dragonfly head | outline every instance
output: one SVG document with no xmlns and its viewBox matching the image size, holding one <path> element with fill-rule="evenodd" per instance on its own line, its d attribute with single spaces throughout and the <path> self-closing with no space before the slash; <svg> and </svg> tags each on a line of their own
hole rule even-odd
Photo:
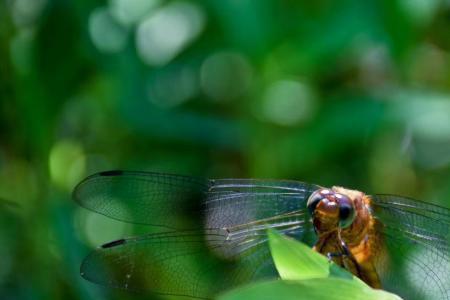
<svg viewBox="0 0 450 300">
<path fill-rule="evenodd" d="M 312 216 L 315 229 L 318 234 L 328 233 L 340 229 L 344 229 L 350 226 L 355 218 L 356 213 L 353 201 L 350 197 L 342 193 L 337 192 L 332 189 L 327 189 L 323 188 L 312 193 L 307 202 L 307 208 Z"/>
</svg>

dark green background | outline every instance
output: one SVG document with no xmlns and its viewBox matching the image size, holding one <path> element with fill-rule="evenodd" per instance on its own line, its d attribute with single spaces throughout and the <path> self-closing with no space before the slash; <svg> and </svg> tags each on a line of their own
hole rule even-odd
<svg viewBox="0 0 450 300">
<path fill-rule="evenodd" d="M 75 184 L 85 176 L 98 171 L 110 169 L 150 170 L 210 177 L 244 177 L 298 179 L 326 186 L 341 185 L 373 193 L 392 193 L 409 196 L 450 207 L 450 6 L 447 1 L 434 0 L 368 1 L 289 1 L 245 0 L 184 2 L 139 0 L 92 1 L 84 0 L 11 0 L 0 2 L 0 196 L 6 202 L 0 206 L 0 295 L 8 299 L 108 299 L 124 295 L 85 282 L 79 275 L 79 264 L 91 247 L 131 233 L 130 226 L 88 213 L 73 203 L 70 194 Z"/>
</svg>

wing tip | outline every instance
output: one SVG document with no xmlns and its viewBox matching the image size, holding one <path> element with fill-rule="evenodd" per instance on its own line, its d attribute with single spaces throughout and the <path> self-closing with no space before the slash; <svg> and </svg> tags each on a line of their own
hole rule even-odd
<svg viewBox="0 0 450 300">
<path fill-rule="evenodd" d="M 97 173 L 95 173 L 86 177 L 82 180 L 73 188 L 72 195 L 72 199 L 81 204 L 82 202 L 79 196 L 79 193 L 81 189 L 84 184 L 92 179 L 94 179 L 99 177 L 120 176 L 122 175 L 126 172 L 122 170 L 110 170 L 106 171 L 102 171 Z"/>
</svg>

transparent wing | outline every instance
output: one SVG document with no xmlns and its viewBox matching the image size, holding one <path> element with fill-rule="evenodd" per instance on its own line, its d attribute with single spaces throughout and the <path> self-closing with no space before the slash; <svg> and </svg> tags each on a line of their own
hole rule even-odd
<svg viewBox="0 0 450 300">
<path fill-rule="evenodd" d="M 73 199 L 87 209 L 121 221 L 159 226 L 176 226 L 177 222 L 176 218 L 200 212 L 200 201 L 211 184 L 209 180 L 176 175 L 140 172 L 108 171 L 91 175 L 78 184 L 73 191 Z"/>
<path fill-rule="evenodd" d="M 93 252 L 83 261 L 81 268 L 81 275 L 90 281 L 104 285 L 135 291 L 185 296 L 199 298 L 211 298 L 219 292 L 234 286 L 257 280 L 276 277 L 277 273 L 270 256 L 265 229 L 254 229 L 246 235 L 230 237 L 226 231 L 218 230 L 196 231 L 179 231 L 153 234 L 145 236 L 115 241 L 104 245 Z M 293 233 L 297 234 L 300 229 L 291 227 L 281 230 L 287 234 Z"/>
<path fill-rule="evenodd" d="M 377 257 L 376 265 L 385 289 L 395 292 L 405 299 L 450 299 L 450 210 L 446 208 L 407 198 L 389 195 L 374 195 L 372 208 L 375 216 L 378 219 L 381 245 Z"/>
<path fill-rule="evenodd" d="M 179 219 L 188 216 L 196 221 L 201 229 L 193 231 L 174 231 L 115 241 L 99 248 L 86 258 L 82 265 L 82 274 L 88 280 L 102 284 L 131 290 L 150 291 L 158 293 L 184 295 L 201 298 L 207 298 L 226 288 L 268 276 L 277 276 L 268 250 L 266 228 L 274 228 L 288 235 L 304 240 L 310 238 L 313 232 L 306 209 L 306 200 L 317 186 L 294 181 L 235 179 L 210 180 L 156 173 L 114 171 L 101 173 L 89 177 L 79 184 L 74 191 L 74 199 L 86 208 L 113 218 L 129 222 L 180 228 Z"/>
<path fill-rule="evenodd" d="M 294 211 L 303 211 L 306 207 L 305 200 L 318 186 L 295 181 L 258 180 L 244 179 L 230 179 L 212 180 L 176 175 L 146 172 L 109 171 L 96 174 L 87 178 L 76 187 L 73 194 L 74 199 L 83 207 L 112 218 L 128 222 L 161 226 L 172 228 L 180 228 L 180 220 L 188 217 L 192 220 L 198 220 L 200 228 L 218 228 L 229 227 L 264 220 L 272 220 L 278 216 Z"/>
<path fill-rule="evenodd" d="M 231 232 L 235 229 L 243 230 L 247 227 L 256 227 L 268 224 L 275 227 L 288 225 L 297 226 L 305 226 L 305 220 L 309 219 L 306 207 L 306 202 L 310 194 L 318 188 L 318 186 L 295 181 L 240 179 L 222 179 L 218 180 L 211 180 L 211 184 L 203 202 L 202 207 L 206 228 L 228 228 Z"/>
</svg>

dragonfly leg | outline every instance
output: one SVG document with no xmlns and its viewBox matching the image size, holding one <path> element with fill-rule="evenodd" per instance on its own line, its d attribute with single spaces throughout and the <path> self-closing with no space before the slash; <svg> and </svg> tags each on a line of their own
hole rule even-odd
<svg viewBox="0 0 450 300">
<path fill-rule="evenodd" d="M 330 260 L 331 262 L 332 258 L 340 257 L 338 258 L 350 258 L 351 260 L 351 255 L 349 250 L 346 244 L 342 241 L 341 242 L 341 250 L 343 251 L 335 252 L 328 252 L 326 255 L 329 261 Z"/>
<path fill-rule="evenodd" d="M 334 259 L 332 258 L 340 258 L 344 256 L 345 256 L 345 254 L 340 252 L 328 252 L 326 255 L 326 256 L 330 262 Z"/>
<path fill-rule="evenodd" d="M 344 268 L 351 272 L 355 275 L 361 278 L 363 277 L 363 273 L 359 264 L 356 259 L 350 251 L 348 247 L 345 242 L 341 240 L 341 247 L 343 251 L 345 254 L 345 259 L 343 259 L 343 264 Z"/>
</svg>

